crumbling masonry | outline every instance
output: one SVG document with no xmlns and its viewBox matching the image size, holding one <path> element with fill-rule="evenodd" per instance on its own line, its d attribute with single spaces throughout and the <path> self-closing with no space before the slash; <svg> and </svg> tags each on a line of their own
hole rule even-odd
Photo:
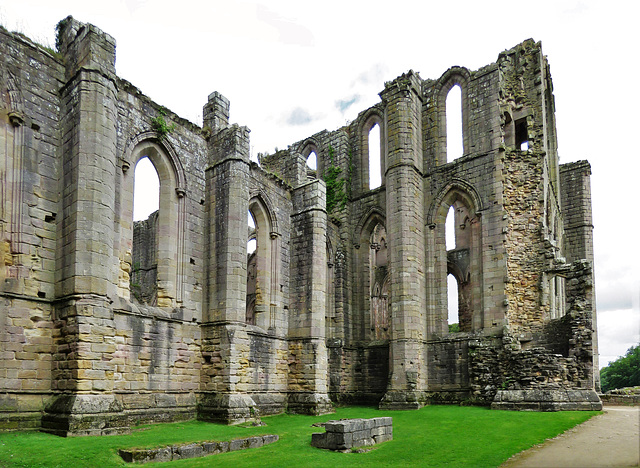
<svg viewBox="0 0 640 468">
<path fill-rule="evenodd" d="M 411 71 L 384 85 L 380 102 L 339 130 L 321 132 L 255 162 L 249 159 L 249 129 L 228 122 L 229 101 L 216 91 L 209 96 L 201 128 L 160 107 L 115 74 L 115 41 L 108 34 L 68 17 L 58 25 L 58 53 L 53 54 L 21 36 L 0 29 L 0 353 L 0 424 L 4 429 L 35 428 L 62 435 L 105 434 L 126 431 L 133 423 L 194 418 L 232 423 L 283 411 L 314 414 L 330 412 L 334 403 L 372 403 L 386 409 L 409 409 L 437 402 L 468 402 L 503 409 L 600 409 L 594 370 L 597 359 L 589 163 L 558 164 L 551 77 L 539 44 L 529 40 L 499 54 L 497 62 L 475 71 L 455 66 L 433 81 Z M 142 224 L 133 223 L 134 168 L 141 158 L 149 157 L 160 179 L 160 209 Z M 463 156 L 447 161 L 445 98 L 456 84 L 462 94 Z M 369 157 L 369 131 L 377 125 L 380 131 L 382 185 L 370 186 L 369 173 L 378 171 Z M 448 331 L 447 274 L 458 280 L 459 331 Z M 456 247 L 446 250 L 445 222 L 450 207 L 454 207 Z M 248 238 L 255 239 L 256 251 L 247 256 Z M 308 167 L 307 157 L 316 155 L 317 168 Z M 248 210 L 256 226 L 248 228 Z"/>
</svg>

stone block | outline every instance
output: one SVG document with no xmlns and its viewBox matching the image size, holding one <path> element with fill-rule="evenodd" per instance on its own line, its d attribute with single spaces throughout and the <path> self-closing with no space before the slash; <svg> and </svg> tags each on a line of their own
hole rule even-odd
<svg viewBox="0 0 640 468">
<path fill-rule="evenodd" d="M 233 440 L 229 442 L 229 451 L 234 451 L 241 450 L 245 447 L 247 443 L 247 439 L 236 439 L 238 440 Z"/>
<path fill-rule="evenodd" d="M 182 459 L 189 458 L 194 458 L 198 457 L 203 456 L 204 452 L 203 446 L 200 444 L 190 444 L 178 447 L 177 446 L 177 450 L 174 450 L 174 455 L 177 454 L 178 458 Z"/>
</svg>

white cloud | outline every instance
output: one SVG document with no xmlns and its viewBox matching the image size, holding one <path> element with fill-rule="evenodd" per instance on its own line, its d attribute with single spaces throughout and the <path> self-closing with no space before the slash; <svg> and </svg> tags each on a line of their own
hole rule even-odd
<svg viewBox="0 0 640 468">
<path fill-rule="evenodd" d="M 640 310 L 637 308 L 631 309 L 615 310 L 603 312 L 598 312 L 598 344 L 600 352 L 600 359 L 599 364 L 601 368 L 605 366 L 610 362 L 625 354 L 629 347 L 640 344 Z"/>
</svg>

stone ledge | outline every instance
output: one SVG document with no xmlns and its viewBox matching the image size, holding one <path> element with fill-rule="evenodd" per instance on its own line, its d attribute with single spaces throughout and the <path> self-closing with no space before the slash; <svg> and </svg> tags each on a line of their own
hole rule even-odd
<svg viewBox="0 0 640 468">
<path fill-rule="evenodd" d="M 264 435 L 229 441 L 217 442 L 213 441 L 173 446 L 164 447 L 153 449 L 120 449 L 119 454 L 125 462 L 130 463 L 167 462 L 168 461 L 200 457 L 234 451 L 261 447 L 275 442 L 279 440 L 279 435 Z"/>
<path fill-rule="evenodd" d="M 602 399 L 603 404 L 613 406 L 640 406 L 640 395 L 629 395 L 606 393 L 608 394 L 601 394 L 598 396 Z"/>
<path fill-rule="evenodd" d="M 315 447 L 337 451 L 343 450 L 347 450 L 358 447 L 369 446 L 388 441 L 393 440 L 392 423 L 392 417 L 379 417 L 381 418 L 363 419 L 332 420 L 324 423 L 326 433 L 312 433 L 311 445 Z"/>
<path fill-rule="evenodd" d="M 602 403 L 594 390 L 578 389 L 562 390 L 564 389 L 529 389 L 527 390 L 502 390 L 498 391 L 491 405 L 491 409 L 525 411 L 567 411 L 584 410 L 589 411 L 602 409 Z"/>
</svg>

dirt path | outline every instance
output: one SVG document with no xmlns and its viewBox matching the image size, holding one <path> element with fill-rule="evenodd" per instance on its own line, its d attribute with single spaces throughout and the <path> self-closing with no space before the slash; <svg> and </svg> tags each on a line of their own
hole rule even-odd
<svg viewBox="0 0 640 468">
<path fill-rule="evenodd" d="M 584 468 L 593 467 L 640 467 L 640 407 L 617 407 L 609 406 L 604 408 L 604 414 L 596 416 L 582 424 L 540 445 L 516 455 L 500 466 L 505 468 L 526 467 L 538 467 L 553 468 L 576 467 Z"/>
</svg>

